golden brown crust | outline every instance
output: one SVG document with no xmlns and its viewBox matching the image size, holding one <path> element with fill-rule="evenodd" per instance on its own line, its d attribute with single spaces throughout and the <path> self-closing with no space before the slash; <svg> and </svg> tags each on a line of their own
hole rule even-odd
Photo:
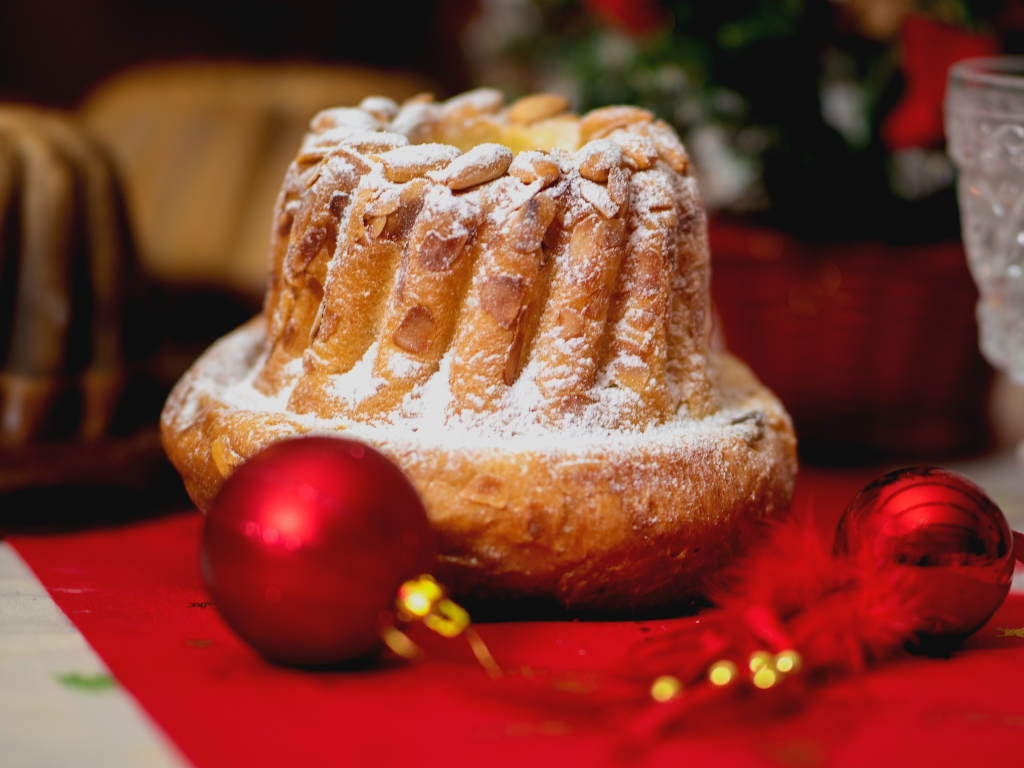
<svg viewBox="0 0 1024 768">
<path fill-rule="evenodd" d="M 499 93 L 481 89 L 437 105 L 428 99 L 326 111 L 315 118 L 281 190 L 271 248 L 272 275 L 263 317 L 213 347 L 177 387 L 163 413 L 164 444 L 197 503 L 205 508 L 235 466 L 274 439 L 297 433 L 344 431 L 372 442 L 395 459 L 420 490 L 442 543 L 439 572 L 460 594 L 549 596 L 575 607 L 640 609 L 695 593 L 705 577 L 745 539 L 744 533 L 760 516 L 777 514 L 788 505 L 796 463 L 792 427 L 783 409 L 738 361 L 710 353 L 709 262 L 705 216 L 685 152 L 672 130 L 637 108 L 607 108 L 576 118 L 557 97 L 532 97 L 504 109 Z"/>
<path fill-rule="evenodd" d="M 302 433 L 340 431 L 373 443 L 401 466 L 423 497 L 440 542 L 439 572 L 460 595 L 554 597 L 570 607 L 639 610 L 697 594 L 705 578 L 740 547 L 756 520 L 779 515 L 788 508 L 796 466 L 795 440 L 787 413 L 742 363 L 727 355 L 717 359 L 724 401 L 718 415 L 697 423 L 685 417 L 650 434 L 559 445 L 554 439 L 522 449 L 514 441 L 485 448 L 454 436 L 445 443 L 353 422 L 337 423 L 276 410 L 273 399 L 254 397 L 244 384 L 263 361 L 266 348 L 263 318 L 257 317 L 210 349 L 180 382 L 168 402 L 161 424 L 164 446 L 197 505 L 206 510 L 233 468 L 273 441 Z"/>
</svg>

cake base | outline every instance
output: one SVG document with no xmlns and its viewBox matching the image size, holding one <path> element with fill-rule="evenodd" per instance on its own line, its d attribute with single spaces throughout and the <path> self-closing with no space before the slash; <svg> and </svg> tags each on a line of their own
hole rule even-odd
<svg viewBox="0 0 1024 768">
<path fill-rule="evenodd" d="M 374 445 L 401 466 L 422 497 L 439 540 L 440 556 L 435 574 L 457 594 L 478 597 L 546 597 L 578 609 L 643 610 L 699 595 L 707 579 L 740 549 L 759 519 L 778 516 L 788 509 L 797 467 L 795 439 L 789 417 L 776 399 L 742 363 L 728 355 L 715 356 L 723 393 L 723 408 L 698 422 L 682 412 L 669 422 L 637 432 L 604 432 L 566 439 L 554 432 L 547 438 L 533 434 L 505 438 L 456 429 L 427 435 L 408 423 L 366 425 L 286 412 L 287 394 L 266 398 L 251 385 L 267 354 L 265 325 L 262 315 L 219 341 L 195 363 L 173 392 L 162 415 L 162 443 L 196 504 L 205 511 L 234 467 L 275 440 L 302 434 L 342 433 Z"/>
</svg>

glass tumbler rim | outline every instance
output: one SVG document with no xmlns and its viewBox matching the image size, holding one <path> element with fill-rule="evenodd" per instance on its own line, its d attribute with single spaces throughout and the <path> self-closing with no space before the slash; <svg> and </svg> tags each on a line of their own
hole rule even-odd
<svg viewBox="0 0 1024 768">
<path fill-rule="evenodd" d="M 1010 56 L 1005 55 L 965 59 L 955 63 L 949 70 L 949 84 L 960 83 L 966 85 L 995 87 L 1024 92 L 1024 56 Z"/>
</svg>

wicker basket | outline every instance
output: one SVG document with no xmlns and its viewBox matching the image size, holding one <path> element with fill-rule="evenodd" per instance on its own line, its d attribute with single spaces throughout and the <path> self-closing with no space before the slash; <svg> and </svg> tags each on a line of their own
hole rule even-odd
<svg viewBox="0 0 1024 768">
<path fill-rule="evenodd" d="M 713 261 L 713 292 L 728 347 L 753 368 L 763 382 L 776 392 L 794 417 L 804 459 L 844 460 L 978 451 L 987 441 L 983 404 L 992 372 L 978 352 L 974 307 L 977 295 L 960 242 L 951 242 L 899 248 L 875 242 L 809 245 L 772 230 L 712 222 L 711 230 Z"/>
</svg>

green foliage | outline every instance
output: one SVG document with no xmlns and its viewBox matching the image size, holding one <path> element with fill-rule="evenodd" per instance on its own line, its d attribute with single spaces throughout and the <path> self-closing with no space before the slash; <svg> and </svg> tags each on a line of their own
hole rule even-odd
<svg viewBox="0 0 1024 768">
<path fill-rule="evenodd" d="M 572 96 L 579 111 L 614 103 L 634 103 L 673 123 L 692 150 L 711 126 L 736 166 L 753 169 L 746 189 L 725 204 L 735 210 L 757 211 L 765 222 L 813 239 L 839 239 L 876 236 L 892 240 L 957 236 L 957 216 L 952 188 L 948 186 L 922 200 L 902 200 L 892 182 L 892 161 L 880 138 L 880 126 L 903 92 L 897 40 L 874 40 L 853 26 L 843 4 L 821 0 L 734 0 L 724 3 L 670 1 L 659 4 L 668 11 L 664 26 L 643 34 L 631 34 L 600 19 L 578 0 L 531 0 L 538 20 L 527 33 L 508 42 L 504 55 L 518 64 L 519 81 L 497 84 L 519 93 L 553 88 Z M 917 10 L 941 21 L 979 30 L 991 29 L 1002 4 L 999 0 L 920 0 Z"/>
<path fill-rule="evenodd" d="M 102 673 L 89 675 L 76 672 L 71 672 L 55 675 L 56 680 L 66 687 L 89 692 L 100 692 L 115 689 L 116 681 L 108 674 Z"/>
</svg>

